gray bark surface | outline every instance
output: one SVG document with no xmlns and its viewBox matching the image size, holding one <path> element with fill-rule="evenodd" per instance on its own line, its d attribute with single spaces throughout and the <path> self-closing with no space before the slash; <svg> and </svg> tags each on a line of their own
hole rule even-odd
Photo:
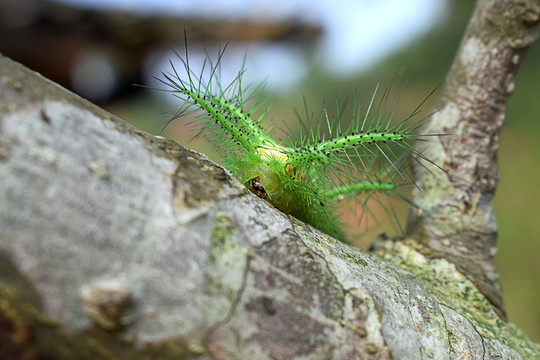
<svg viewBox="0 0 540 360">
<path fill-rule="evenodd" d="M 408 240 L 379 240 L 371 254 L 343 244 L 280 212 L 245 189 L 228 172 L 198 153 L 167 140 L 143 133 L 5 57 L 0 58 L 0 350 L 4 358 L 78 358 L 309 359 L 402 359 L 501 358 L 515 359 L 540 357 L 540 347 L 514 326 L 501 319 L 485 296 L 448 260 L 426 256 L 416 242 Z"/>
<path fill-rule="evenodd" d="M 499 0 L 479 0 L 446 80 L 436 111 L 424 132 L 449 135 L 430 138 L 429 145 L 422 144 L 426 149 L 424 154 L 447 172 L 431 171 L 416 164 L 416 178 L 421 187 L 415 191 L 413 201 L 418 206 L 411 209 L 407 234 L 439 256 L 447 259 L 453 263 L 476 284 L 504 317 L 504 309 L 498 277 L 493 261 L 496 251 L 497 225 L 491 201 L 498 182 L 497 152 L 500 132 L 504 124 L 506 104 L 515 87 L 515 76 L 530 46 L 537 40 L 540 33 L 540 0 L 503 1 Z"/>
</svg>

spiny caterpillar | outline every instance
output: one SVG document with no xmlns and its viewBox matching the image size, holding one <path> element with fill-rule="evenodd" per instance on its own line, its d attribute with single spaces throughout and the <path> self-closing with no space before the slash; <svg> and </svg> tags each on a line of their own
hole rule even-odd
<svg viewBox="0 0 540 360">
<path fill-rule="evenodd" d="M 172 73 L 162 73 L 163 79 L 156 78 L 168 87 L 164 91 L 170 92 L 184 101 L 177 113 L 165 126 L 180 116 L 191 116 L 199 131 L 198 135 L 204 134 L 210 137 L 223 158 L 225 167 L 251 191 L 284 212 L 290 214 L 322 231 L 343 241 L 345 237 L 340 225 L 336 204 L 345 197 L 363 195 L 361 202 L 364 207 L 373 193 L 384 193 L 400 196 L 396 191 L 399 186 L 395 180 L 399 178 L 412 180 L 405 169 L 407 156 L 414 154 L 417 161 L 430 161 L 412 147 L 412 142 L 422 136 L 413 133 L 423 120 L 410 124 L 410 119 L 417 114 L 427 97 L 406 119 L 392 125 L 393 112 L 387 116 L 383 115 L 389 92 L 385 92 L 378 104 L 374 106 L 377 88 L 363 116 L 357 108 L 356 102 L 351 123 L 342 129 L 341 116 L 338 111 L 337 121 L 331 121 L 325 112 L 314 129 L 304 130 L 299 136 L 289 135 L 285 143 L 279 143 L 270 136 L 263 122 L 270 107 L 262 108 L 262 85 L 248 93 L 242 86 L 245 61 L 234 80 L 228 85 L 221 83 L 220 66 L 226 46 L 219 53 L 215 64 L 208 53 L 199 73 L 195 73 L 190 66 L 186 42 L 185 58 L 177 54 L 187 73 L 186 78 L 181 79 L 171 60 Z M 321 131 L 321 119 L 326 123 L 327 132 Z M 209 79 L 203 79 L 206 70 Z M 257 118 L 252 115 L 257 112 L 261 113 Z"/>
</svg>

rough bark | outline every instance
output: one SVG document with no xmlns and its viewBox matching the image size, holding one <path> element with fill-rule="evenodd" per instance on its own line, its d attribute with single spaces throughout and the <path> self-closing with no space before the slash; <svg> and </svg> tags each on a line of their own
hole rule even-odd
<svg viewBox="0 0 540 360">
<path fill-rule="evenodd" d="M 373 250 L 381 257 L 347 246 L 282 213 L 249 192 L 226 171 L 199 154 L 167 140 L 147 135 L 8 59 L 0 57 L 0 348 L 3 358 L 92 358 L 313 359 L 456 358 L 469 353 L 471 358 L 531 358 L 540 356 L 540 348 L 511 324 L 501 320 L 488 301 L 448 260 L 426 258 L 412 241 L 379 241 Z"/>
<path fill-rule="evenodd" d="M 414 192 L 414 202 L 418 207 L 411 209 L 408 230 L 409 235 L 429 249 L 430 256 L 444 257 L 456 265 L 461 272 L 467 275 L 489 299 L 504 318 L 504 311 L 497 272 L 492 260 L 496 253 L 497 224 L 491 203 L 498 181 L 497 153 L 499 134 L 504 124 L 506 104 L 515 86 L 515 76 L 528 48 L 538 38 L 540 31 L 540 0 L 505 1 L 499 0 L 480 0 L 476 7 L 444 86 L 438 106 L 438 111 L 431 119 L 426 132 L 449 135 L 435 138 L 427 145 L 425 155 L 436 162 L 446 173 L 416 166 L 416 177 L 422 188 Z"/>
</svg>

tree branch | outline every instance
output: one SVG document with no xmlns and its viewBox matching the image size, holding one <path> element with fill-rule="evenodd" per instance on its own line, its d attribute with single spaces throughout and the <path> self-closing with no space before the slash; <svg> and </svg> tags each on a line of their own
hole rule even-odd
<svg viewBox="0 0 540 360">
<path fill-rule="evenodd" d="M 0 351 L 5 358 L 51 357 L 58 358 L 191 358 L 204 359 L 251 358 L 262 359 L 331 358 L 335 359 L 446 358 L 466 352 L 476 358 L 504 355 L 517 358 L 540 357 L 540 348 L 514 326 L 501 320 L 485 297 L 445 259 L 430 259 L 408 241 L 379 241 L 374 249 L 385 259 L 354 249 L 280 212 L 245 189 L 224 170 L 196 152 L 139 131 L 5 57 L 0 57 L 0 316 Z"/>
<path fill-rule="evenodd" d="M 414 203 L 419 206 L 411 211 L 408 228 L 409 235 L 432 250 L 434 255 L 445 257 L 456 265 L 461 272 L 467 275 L 500 311 L 503 316 L 504 312 L 497 272 L 492 261 L 496 253 L 497 226 L 491 202 L 498 180 L 497 155 L 499 134 L 504 124 L 506 104 L 515 86 L 515 76 L 528 48 L 538 38 L 540 30 L 540 0 L 505 1 L 501 0 L 479 0 L 477 4 L 451 69 L 447 76 L 438 107 L 438 111 L 432 118 L 428 126 L 428 132 L 448 135 L 443 137 L 432 138 L 425 154 L 447 172 L 436 171 L 432 173 L 420 166 L 416 166 L 416 176 L 423 189 L 414 191 Z"/>
</svg>

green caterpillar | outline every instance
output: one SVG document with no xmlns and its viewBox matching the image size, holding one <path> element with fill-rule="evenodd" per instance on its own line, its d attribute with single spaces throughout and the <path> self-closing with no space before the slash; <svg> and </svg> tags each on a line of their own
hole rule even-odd
<svg viewBox="0 0 540 360">
<path fill-rule="evenodd" d="M 320 116 L 326 123 L 327 132 L 321 131 L 321 122 L 313 129 L 305 131 L 298 136 L 289 136 L 287 143 L 279 143 L 271 137 L 263 121 L 270 107 L 262 108 L 265 102 L 261 100 L 263 85 L 248 93 L 242 86 L 245 61 L 233 82 L 226 85 L 220 82 L 220 65 L 226 46 L 219 54 L 215 63 L 207 56 L 199 75 L 191 69 L 186 45 L 185 58 L 177 54 L 187 73 L 186 79 L 181 79 L 172 63 L 172 73 L 163 73 L 163 79 L 157 79 L 168 87 L 164 90 L 172 93 L 184 101 L 175 117 L 190 116 L 198 127 L 199 135 L 204 134 L 211 138 L 223 158 L 225 167 L 250 190 L 282 211 L 291 215 L 340 240 L 346 240 L 340 223 L 336 204 L 346 196 L 364 195 L 363 206 L 373 193 L 384 193 L 399 196 L 397 178 L 413 180 L 405 169 L 408 155 L 414 154 L 417 160 L 430 161 L 412 147 L 412 142 L 422 136 L 413 133 L 423 120 L 410 124 L 410 119 L 417 114 L 427 98 L 405 119 L 392 125 L 393 111 L 388 117 L 384 114 L 389 92 L 385 92 L 375 107 L 376 90 L 363 117 L 355 104 L 353 119 L 345 129 L 341 128 L 341 117 L 338 113 L 337 121 L 331 122 L 328 116 Z M 210 74 L 205 82 L 203 76 L 206 71 Z M 260 112 L 259 117 L 252 117 L 255 112 Z"/>
</svg>

